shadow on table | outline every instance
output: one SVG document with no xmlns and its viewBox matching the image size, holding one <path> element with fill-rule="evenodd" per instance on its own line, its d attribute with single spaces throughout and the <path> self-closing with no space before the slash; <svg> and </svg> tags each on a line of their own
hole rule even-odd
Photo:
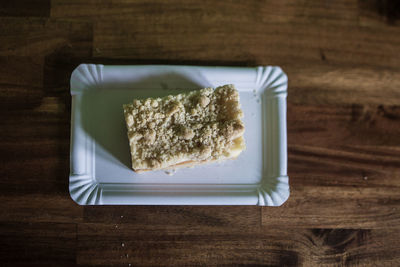
<svg viewBox="0 0 400 267">
<path fill-rule="evenodd" d="M 162 97 L 172 94 L 176 94 L 203 87 L 209 83 L 206 81 L 199 83 L 177 73 L 167 73 L 162 75 L 148 76 L 138 81 L 130 82 L 121 81 L 119 84 L 114 82 L 111 84 L 103 83 L 99 86 L 89 88 L 88 91 L 83 93 L 80 105 L 82 125 L 84 130 L 96 141 L 96 155 L 131 169 L 131 159 L 126 127 L 124 118 L 122 105 L 132 102 L 133 99 L 142 99 L 150 97 Z"/>
</svg>

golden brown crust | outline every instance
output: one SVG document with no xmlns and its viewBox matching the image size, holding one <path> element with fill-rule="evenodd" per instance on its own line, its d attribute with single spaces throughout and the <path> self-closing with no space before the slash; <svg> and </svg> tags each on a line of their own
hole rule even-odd
<svg viewBox="0 0 400 267">
<path fill-rule="evenodd" d="M 217 160 L 205 161 L 187 161 L 172 165 L 160 170 L 166 170 L 164 171 L 171 170 L 179 169 L 181 168 L 192 167 L 196 166 L 210 163 L 217 162 Z M 135 172 L 140 173 L 151 171 L 153 171 L 153 169 L 134 169 Z M 231 159 L 236 159 L 236 157 L 231 157 L 233 158 L 228 158 Z"/>
<path fill-rule="evenodd" d="M 186 161 L 182 162 L 172 165 L 165 167 L 167 168 L 159 169 L 161 170 L 165 170 L 165 171 L 169 170 L 173 170 L 182 168 L 198 166 L 198 165 L 202 165 L 215 162 L 219 161 L 217 160 L 205 160 L 197 161 L 189 160 L 191 161 Z M 135 169 L 133 170 L 137 173 L 141 173 L 151 171 L 153 171 L 153 169 Z M 225 159 L 236 159 L 238 155 L 234 155 L 234 156 Z M 244 142 L 241 140 L 239 140 L 239 142 Z"/>
</svg>

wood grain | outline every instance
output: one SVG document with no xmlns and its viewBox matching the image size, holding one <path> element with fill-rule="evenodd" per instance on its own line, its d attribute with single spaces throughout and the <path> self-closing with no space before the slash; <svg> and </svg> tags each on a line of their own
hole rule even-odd
<svg viewBox="0 0 400 267">
<path fill-rule="evenodd" d="M 76 225 L 69 223 L 22 223 L 18 222 L 10 223 L 2 223 L 0 225 L 1 229 L 7 229 L 7 231 L 2 231 L 0 235 L 0 244 L 2 248 L 0 253 L 2 260 L 2 265 L 17 266 L 70 266 L 76 264 Z"/>
<path fill-rule="evenodd" d="M 103 266 L 110 264 L 119 264 L 149 266 L 157 265 L 161 263 L 165 265 L 202 265 L 210 263 L 218 265 L 232 265 L 240 262 L 244 265 L 265 265 L 266 261 L 271 266 L 294 266 L 298 265 L 311 266 L 368 265 L 372 261 L 389 266 L 398 263 L 398 259 L 396 255 L 399 235 L 398 231 L 386 230 L 372 230 L 360 229 L 356 230 L 346 229 L 330 229 L 296 230 L 292 228 L 284 228 L 228 229 L 209 227 L 195 227 L 185 228 L 160 226 L 140 227 L 125 224 L 116 229 L 109 225 L 97 224 L 80 224 L 78 240 L 80 245 L 78 255 L 78 264 L 93 264 Z M 390 241 L 393 247 L 386 249 L 380 245 Z M 134 235 L 136 240 L 127 240 L 125 235 Z M 141 257 L 141 255 L 148 255 L 148 257 Z"/>
<path fill-rule="evenodd" d="M 392 107 L 368 105 L 355 105 L 312 107 L 295 104 L 288 106 L 288 131 L 289 175 L 291 179 L 291 198 L 280 208 L 263 208 L 263 224 L 273 226 L 279 226 L 283 221 L 292 227 L 317 228 L 379 228 L 398 227 L 400 219 L 399 199 L 400 173 L 400 131 L 400 110 L 398 106 Z M 312 207 L 318 203 L 318 210 Z M 297 209 L 300 204 L 304 209 Z"/>
<path fill-rule="evenodd" d="M 1 266 L 191 266 L 195 265 L 250 266 L 400 266 L 400 8 L 397 0 L 279 1 L 193 1 L 171 0 L 138 1 L 130 0 L 98 1 L 68 0 L 34 1 L 0 1 L 0 258 Z M 124 64 L 176 64 L 245 66 L 280 65 L 289 77 L 288 113 L 288 163 L 291 193 L 289 200 L 282 207 L 209 206 L 128 206 L 84 207 L 76 205 L 70 198 L 68 191 L 70 112 L 69 78 L 73 69 L 81 63 Z"/>
<path fill-rule="evenodd" d="M 17 0 L 13 1 L 0 1 L 0 15 L 3 16 L 32 17 L 49 17 L 50 13 L 50 0 Z"/>
</svg>

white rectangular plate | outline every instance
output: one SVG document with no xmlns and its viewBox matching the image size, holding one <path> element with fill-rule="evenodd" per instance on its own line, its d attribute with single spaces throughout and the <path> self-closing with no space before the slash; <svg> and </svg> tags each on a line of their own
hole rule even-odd
<svg viewBox="0 0 400 267">
<path fill-rule="evenodd" d="M 250 68 L 228 67 L 170 66 L 155 65 L 137 66 L 110 66 L 87 64 L 82 64 L 73 71 L 71 78 L 72 109 L 71 120 L 71 149 L 70 194 L 73 200 L 82 205 L 128 204 L 133 205 L 247 205 L 278 206 L 285 202 L 289 196 L 289 188 L 287 172 L 286 113 L 287 77 L 279 67 L 262 67 Z M 127 133 L 123 113 L 122 104 L 130 103 L 134 99 L 161 96 L 207 87 L 216 87 L 225 84 L 234 84 L 239 91 L 242 109 L 244 114 L 246 150 L 235 160 L 178 170 L 173 176 L 161 171 L 138 174 L 132 171 Z"/>
</svg>

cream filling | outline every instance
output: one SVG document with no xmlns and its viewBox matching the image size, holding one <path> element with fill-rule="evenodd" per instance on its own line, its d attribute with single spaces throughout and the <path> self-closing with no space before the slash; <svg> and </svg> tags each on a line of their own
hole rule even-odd
<svg viewBox="0 0 400 267">
<path fill-rule="evenodd" d="M 245 149 L 245 145 L 243 136 L 239 136 L 241 137 L 235 139 L 234 142 L 234 143 L 230 151 L 229 150 L 229 154 L 228 158 L 234 158 L 238 157 L 241 152 Z"/>
<path fill-rule="evenodd" d="M 240 136 L 234 140 L 233 144 L 226 157 L 227 158 L 222 158 L 216 159 L 216 161 L 224 159 L 230 159 L 238 157 L 243 150 L 245 149 L 245 145 L 243 136 Z M 185 157 L 183 157 L 171 164 L 172 165 L 181 164 L 179 163 L 190 161 L 194 161 L 193 159 Z M 167 166 L 163 168 L 168 168 L 168 166 Z"/>
<path fill-rule="evenodd" d="M 212 162 L 218 161 L 226 159 L 233 159 L 239 156 L 241 152 L 245 149 L 245 144 L 243 136 L 240 136 L 234 140 L 233 144 L 230 150 L 226 156 L 227 157 L 223 157 L 213 160 L 197 160 L 197 161 L 187 157 L 181 157 L 180 159 L 170 163 L 170 164 L 159 169 L 152 169 L 154 170 L 169 170 L 177 168 L 185 167 L 187 165 L 178 166 L 180 167 L 175 167 L 175 165 L 186 162 L 193 162 L 187 164 L 194 164 Z M 137 169 L 137 171 L 144 171 L 151 170 L 151 169 Z"/>
</svg>

